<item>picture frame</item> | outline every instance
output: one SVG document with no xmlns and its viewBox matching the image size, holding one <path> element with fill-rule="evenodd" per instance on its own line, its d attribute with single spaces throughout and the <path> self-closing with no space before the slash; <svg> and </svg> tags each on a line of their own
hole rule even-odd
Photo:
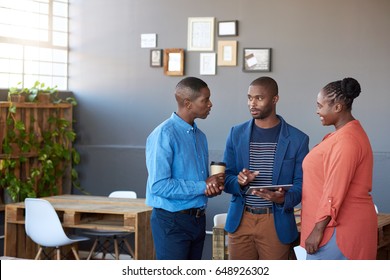
<svg viewBox="0 0 390 280">
<path fill-rule="evenodd" d="M 234 36 L 238 36 L 238 20 L 231 20 L 227 21 L 219 21 L 218 24 L 218 35 L 219 37 Z"/>
<path fill-rule="evenodd" d="M 243 51 L 243 71 L 246 72 L 270 72 L 271 70 L 271 48 L 244 48 Z"/>
<path fill-rule="evenodd" d="M 187 51 L 214 51 L 214 29 L 215 17 L 188 17 L 188 38 Z"/>
<path fill-rule="evenodd" d="M 215 75 L 216 73 L 216 53 L 201 53 L 200 56 L 200 75 Z"/>
<path fill-rule="evenodd" d="M 236 66 L 237 64 L 237 41 L 230 40 L 232 41 L 218 41 L 218 66 Z"/>
<path fill-rule="evenodd" d="M 163 57 L 164 73 L 165 75 L 174 76 L 183 76 L 184 74 L 184 49 L 180 48 L 172 48 L 168 49 L 164 49 Z"/>
<path fill-rule="evenodd" d="M 163 50 L 161 49 L 153 49 L 151 50 L 150 51 L 150 66 L 153 67 L 162 67 Z"/>
<path fill-rule="evenodd" d="M 156 48 L 157 46 L 157 34 L 155 33 L 149 33 L 147 34 L 141 34 L 141 48 Z"/>
</svg>

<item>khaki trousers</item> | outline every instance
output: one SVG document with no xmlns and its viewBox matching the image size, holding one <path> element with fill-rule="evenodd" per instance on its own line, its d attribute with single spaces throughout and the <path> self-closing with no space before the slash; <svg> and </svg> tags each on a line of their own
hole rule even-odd
<svg viewBox="0 0 390 280">
<path fill-rule="evenodd" d="M 274 219 L 273 214 L 254 214 L 244 211 L 244 213 L 239 227 L 236 232 L 228 234 L 228 239 L 229 259 L 234 260 L 288 260 L 290 249 L 290 245 L 281 243 L 277 235 L 274 224 Z"/>
</svg>

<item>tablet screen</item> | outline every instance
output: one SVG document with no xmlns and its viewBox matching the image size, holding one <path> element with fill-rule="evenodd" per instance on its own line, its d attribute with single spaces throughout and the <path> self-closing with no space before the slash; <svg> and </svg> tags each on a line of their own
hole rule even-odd
<svg viewBox="0 0 390 280">
<path fill-rule="evenodd" d="M 252 194 L 253 191 L 263 189 L 267 189 L 272 191 L 276 191 L 280 188 L 282 188 L 286 191 L 288 191 L 292 186 L 292 184 L 285 184 L 281 185 L 277 185 L 261 186 L 255 186 L 249 187 L 247 191 L 246 190 L 246 194 Z"/>
</svg>

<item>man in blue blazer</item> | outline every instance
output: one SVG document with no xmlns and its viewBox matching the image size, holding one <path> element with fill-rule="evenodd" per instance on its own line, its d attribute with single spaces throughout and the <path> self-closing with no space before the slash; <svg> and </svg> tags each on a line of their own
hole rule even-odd
<svg viewBox="0 0 390 280">
<path fill-rule="evenodd" d="M 224 159 L 226 166 L 225 192 L 232 194 L 226 222 L 225 229 L 229 234 L 229 259 L 288 259 L 291 243 L 297 239 L 298 233 L 293 210 L 296 205 L 301 202 L 302 182 L 302 162 L 308 151 L 309 137 L 301 131 L 285 122 L 283 118 L 276 114 L 276 105 L 279 99 L 277 82 L 269 77 L 260 77 L 251 83 L 248 90 L 248 106 L 253 119 L 233 127 L 227 138 Z M 275 191 L 261 188 L 257 191 L 247 193 L 248 188 L 284 184 L 293 184 L 289 190 L 279 188 Z"/>
</svg>

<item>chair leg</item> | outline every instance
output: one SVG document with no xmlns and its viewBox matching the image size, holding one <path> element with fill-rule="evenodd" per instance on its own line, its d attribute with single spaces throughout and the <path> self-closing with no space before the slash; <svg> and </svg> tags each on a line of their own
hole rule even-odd
<svg viewBox="0 0 390 280">
<path fill-rule="evenodd" d="M 91 250 L 90 251 L 89 256 L 88 254 L 87 260 L 90 260 L 95 250 L 98 243 L 98 238 L 96 238 L 93 245 Z"/>
<path fill-rule="evenodd" d="M 39 249 L 37 255 L 35 256 L 35 260 L 39 260 L 40 258 L 40 256 L 43 250 L 42 246 L 39 246 Z"/>
<path fill-rule="evenodd" d="M 114 236 L 114 244 L 115 256 L 116 260 L 119 260 L 119 250 L 118 241 L 116 236 Z"/>
<path fill-rule="evenodd" d="M 105 239 L 102 247 L 102 260 L 106 258 L 106 255 L 108 251 L 109 253 L 110 241 L 108 239 Z"/>
<path fill-rule="evenodd" d="M 124 238 L 123 240 L 129 252 L 133 259 L 135 259 L 135 255 L 133 250 L 127 240 Z"/>
<path fill-rule="evenodd" d="M 71 248 L 72 251 L 76 259 L 76 260 L 80 260 L 78 253 L 74 245 L 72 245 Z"/>
<path fill-rule="evenodd" d="M 60 249 L 59 247 L 56 247 L 56 258 L 57 260 L 61 260 L 61 256 Z"/>
</svg>

